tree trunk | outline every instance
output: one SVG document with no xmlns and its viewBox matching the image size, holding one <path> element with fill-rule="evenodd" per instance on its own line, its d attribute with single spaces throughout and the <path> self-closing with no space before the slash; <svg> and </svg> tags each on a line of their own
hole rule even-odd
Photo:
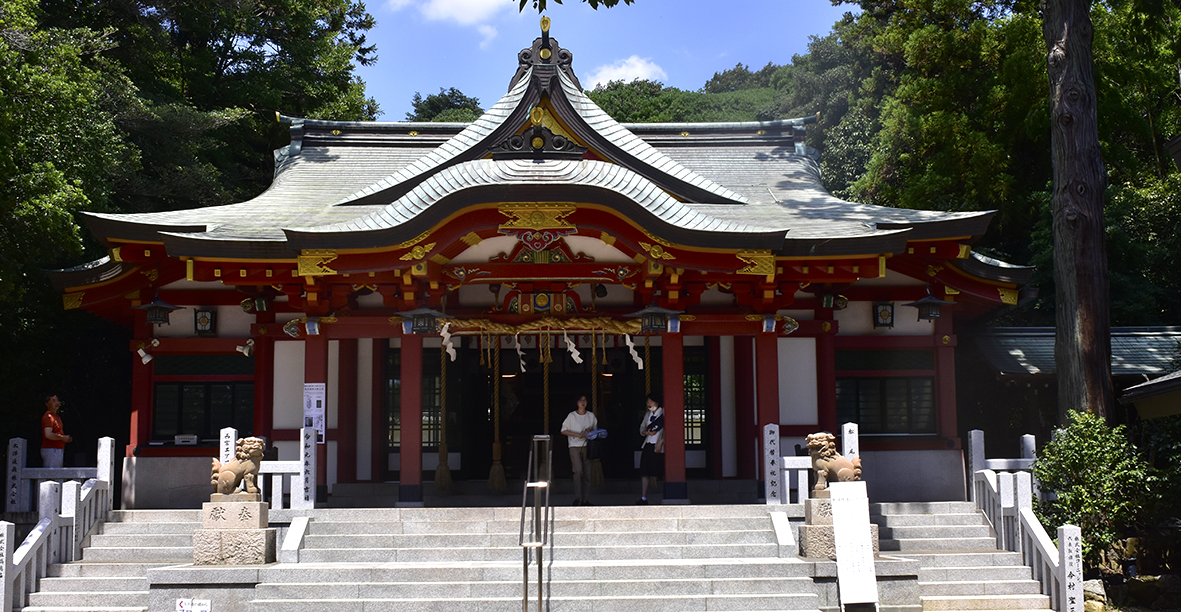
<svg viewBox="0 0 1181 612">
<path fill-rule="evenodd" d="M 1086 410 L 1106 417 L 1113 402 L 1110 368 L 1110 337 L 1109 290 L 1103 209 L 1106 178 L 1097 132 L 1096 92 L 1092 51 L 1093 28 L 1087 0 L 1042 0 L 1052 112 L 1052 124 L 1054 272 L 1057 299 L 1055 352 L 1058 380 L 1059 423 L 1066 424 L 1066 410 Z"/>
</svg>

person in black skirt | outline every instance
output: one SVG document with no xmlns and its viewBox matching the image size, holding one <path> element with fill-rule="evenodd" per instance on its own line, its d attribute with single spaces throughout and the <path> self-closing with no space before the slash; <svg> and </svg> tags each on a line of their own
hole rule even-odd
<svg viewBox="0 0 1181 612">
<path fill-rule="evenodd" d="M 641 487 L 641 497 L 637 504 L 644 505 L 648 504 L 647 493 L 650 479 L 663 478 L 664 464 L 664 415 L 660 395 L 654 392 L 648 394 L 646 402 L 647 411 L 641 421 L 639 433 L 644 437 L 640 463 Z"/>
</svg>

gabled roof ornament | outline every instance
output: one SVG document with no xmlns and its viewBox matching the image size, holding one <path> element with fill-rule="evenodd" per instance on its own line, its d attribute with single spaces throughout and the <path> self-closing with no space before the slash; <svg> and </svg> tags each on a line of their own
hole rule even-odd
<svg viewBox="0 0 1181 612">
<path fill-rule="evenodd" d="M 543 125 L 544 111 L 538 107 L 534 107 L 529 115 L 532 125 L 520 134 L 515 134 L 490 149 L 494 160 L 521 159 L 582 159 L 583 155 L 588 149 L 575 143 L 564 136 L 556 134 L 551 130 Z"/>
<path fill-rule="evenodd" d="M 549 17 L 543 17 L 541 21 L 542 36 L 534 40 L 532 47 L 521 51 L 518 55 L 519 65 L 518 69 L 511 80 L 508 88 L 510 92 L 517 83 L 531 68 L 552 74 L 555 69 L 564 73 L 581 91 L 581 85 L 571 67 L 573 55 L 570 51 L 560 47 L 557 40 L 549 37 L 550 21 Z"/>
</svg>

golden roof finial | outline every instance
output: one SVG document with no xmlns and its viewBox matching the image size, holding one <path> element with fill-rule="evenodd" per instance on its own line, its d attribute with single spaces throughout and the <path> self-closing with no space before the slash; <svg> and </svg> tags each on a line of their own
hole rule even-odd
<svg viewBox="0 0 1181 612">
<path fill-rule="evenodd" d="M 548 16 L 542 16 L 540 23 L 541 29 L 543 33 L 548 33 L 550 29 L 551 21 Z"/>
</svg>

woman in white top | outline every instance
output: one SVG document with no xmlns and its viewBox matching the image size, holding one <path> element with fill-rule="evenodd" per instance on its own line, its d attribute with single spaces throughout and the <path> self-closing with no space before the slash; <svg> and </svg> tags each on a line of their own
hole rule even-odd
<svg viewBox="0 0 1181 612">
<path fill-rule="evenodd" d="M 572 467 L 575 493 L 574 506 L 585 505 L 591 505 L 589 501 L 590 475 L 587 463 L 587 433 L 597 428 L 597 420 L 594 414 L 587 411 L 587 397 L 583 394 L 577 401 L 577 409 L 569 413 L 562 425 L 562 434 L 568 437 L 568 447 Z"/>
<path fill-rule="evenodd" d="M 648 394 L 646 402 L 647 411 L 641 421 L 639 434 L 645 437 L 640 462 L 641 486 L 641 497 L 637 504 L 642 505 L 648 504 L 647 495 L 650 478 L 654 479 L 663 477 L 664 429 L 664 414 L 661 405 L 661 396 L 657 393 L 653 392 Z"/>
</svg>

